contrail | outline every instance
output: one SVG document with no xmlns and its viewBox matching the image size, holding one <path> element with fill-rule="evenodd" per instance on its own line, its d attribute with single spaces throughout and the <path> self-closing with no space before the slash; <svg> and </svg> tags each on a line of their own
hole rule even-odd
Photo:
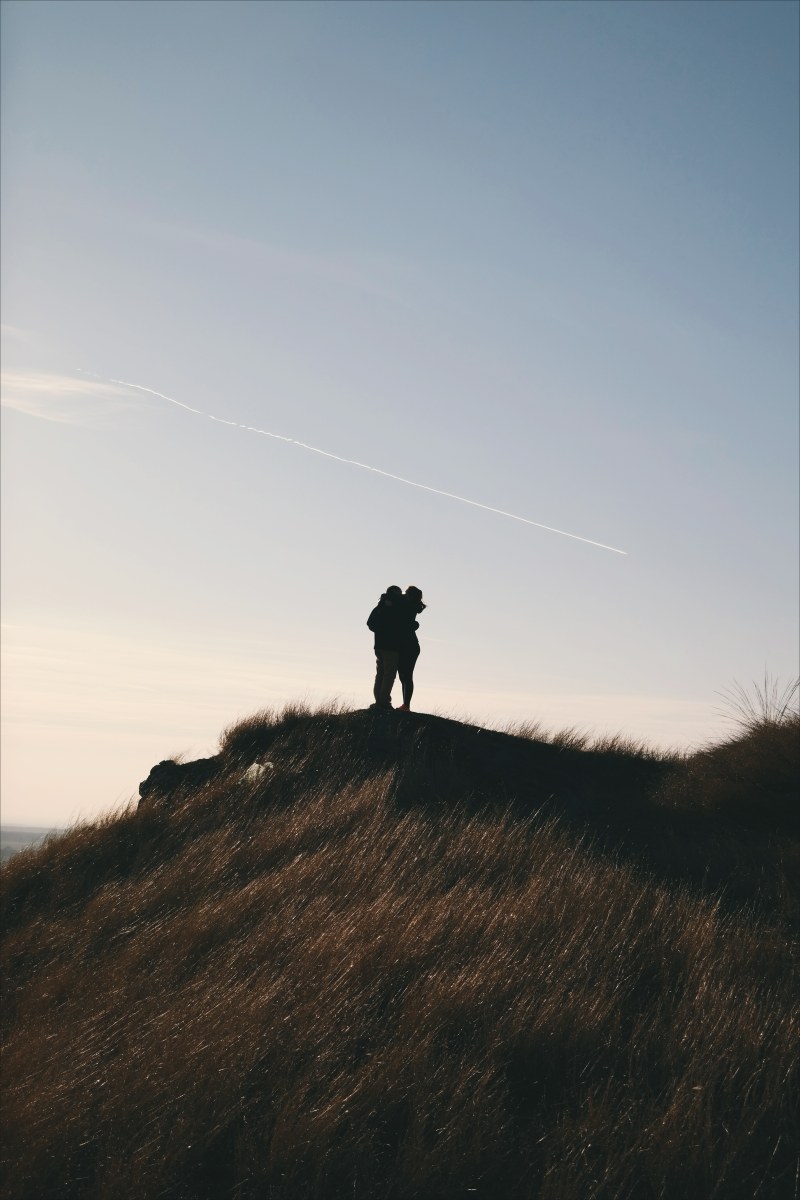
<svg viewBox="0 0 800 1200">
<path fill-rule="evenodd" d="M 534 521 L 528 518 L 452 493 L 414 481 L 355 460 L 343 457 L 283 435 L 218 417 L 204 412 L 148 387 L 117 379 L 109 379 L 109 382 L 141 391 L 158 397 L 183 409 L 219 423 L 290 444 L 341 463 L 359 468 L 406 485 L 502 516 L 525 524 L 625 556 L 627 552 L 618 548 Z M 100 379 L 99 375 L 84 371 L 80 373 Z"/>
</svg>

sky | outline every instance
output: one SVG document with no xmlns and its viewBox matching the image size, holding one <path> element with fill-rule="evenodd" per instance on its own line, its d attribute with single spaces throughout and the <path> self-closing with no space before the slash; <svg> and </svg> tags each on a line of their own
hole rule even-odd
<svg viewBox="0 0 800 1200">
<path fill-rule="evenodd" d="M 213 754 L 221 731 L 249 713 L 297 701 L 369 705 L 375 663 L 365 618 L 389 583 L 424 590 L 414 706 L 495 727 L 532 721 L 687 751 L 731 735 L 721 691 L 769 676 L 786 682 L 798 673 L 798 6 L 786 0 L 444 2 L 7 0 L 2 4 L 2 442 L 3 822 L 63 826 L 121 808 L 160 758 Z"/>
</svg>

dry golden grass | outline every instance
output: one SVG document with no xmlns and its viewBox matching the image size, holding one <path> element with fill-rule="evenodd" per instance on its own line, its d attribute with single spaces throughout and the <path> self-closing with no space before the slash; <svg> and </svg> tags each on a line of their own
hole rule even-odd
<svg viewBox="0 0 800 1200">
<path fill-rule="evenodd" d="M 5 1194 L 17 1200 L 219 1200 L 393 1200 L 442 1198 L 788 1200 L 798 1191 L 796 882 L 789 871 L 798 842 L 784 786 L 796 771 L 797 727 L 785 721 L 689 761 L 644 753 L 621 741 L 597 749 L 484 731 L 433 718 L 384 718 L 332 709 L 258 715 L 224 733 L 217 778 L 19 854 L 2 871 L 5 914 L 3 1108 Z M 744 891 L 709 884 L 750 854 Z M 736 780 L 730 818 L 723 812 L 724 779 Z M 757 804 L 742 783 L 748 772 L 760 787 Z M 694 851 L 683 841 L 693 829 L 701 843 Z"/>
</svg>

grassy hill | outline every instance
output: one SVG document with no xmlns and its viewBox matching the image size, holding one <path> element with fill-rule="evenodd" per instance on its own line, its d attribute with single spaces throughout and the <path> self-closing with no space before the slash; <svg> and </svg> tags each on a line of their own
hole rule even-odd
<svg viewBox="0 0 800 1200">
<path fill-rule="evenodd" d="M 546 738 L 533 728 L 506 735 L 430 716 L 288 709 L 281 715 L 260 714 L 224 732 L 216 758 L 156 771 L 139 807 L 20 852 L 2 869 L 4 1002 L 3 1119 L 4 1194 L 17 1200 L 219 1200 L 459 1200 L 476 1197 L 536 1200 L 788 1199 L 798 1195 L 797 970 L 800 917 L 800 743 L 796 718 L 756 721 L 730 742 L 687 758 L 656 754 L 618 740 L 591 746 L 572 735 Z"/>
</svg>

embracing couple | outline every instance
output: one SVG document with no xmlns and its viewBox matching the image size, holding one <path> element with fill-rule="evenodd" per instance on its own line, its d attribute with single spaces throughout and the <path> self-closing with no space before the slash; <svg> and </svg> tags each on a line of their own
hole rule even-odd
<svg viewBox="0 0 800 1200">
<path fill-rule="evenodd" d="M 399 674 L 404 702 L 397 711 L 409 711 L 414 688 L 413 673 L 420 649 L 416 631 L 420 625 L 416 618 L 425 608 L 420 589 L 410 585 L 404 594 L 399 586 L 389 586 L 369 616 L 367 623 L 375 638 L 376 672 L 374 688 L 374 709 L 392 710 L 391 693 L 395 678 Z"/>
</svg>

